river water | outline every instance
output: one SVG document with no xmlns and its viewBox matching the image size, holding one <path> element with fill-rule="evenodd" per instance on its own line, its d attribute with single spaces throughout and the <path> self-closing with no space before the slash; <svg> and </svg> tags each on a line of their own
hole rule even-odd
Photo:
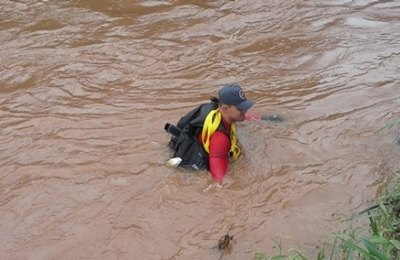
<svg viewBox="0 0 400 260">
<path fill-rule="evenodd" d="M 215 247 L 220 237 L 229 231 L 235 238 L 232 253 L 222 259 L 253 259 L 256 252 L 272 255 L 277 253 L 276 244 L 281 244 L 284 248 L 301 247 L 311 254 L 316 252 L 315 245 L 343 227 L 342 219 L 369 206 L 382 190 L 386 181 L 400 174 L 399 165 L 398 125 L 387 125 L 400 118 L 399 92 L 400 50 L 400 1 L 346 0 L 287 1 L 269 0 L 228 1 L 176 0 L 163 1 L 103 0 L 3 0 L 0 9 L 0 259 L 218 259 L 221 254 Z M 286 119 L 283 123 L 260 122 L 243 122 L 238 125 L 238 136 L 244 155 L 230 166 L 223 188 L 205 189 L 213 182 L 207 172 L 189 172 L 165 166 L 170 154 L 167 144 L 170 137 L 162 128 L 166 122 L 176 123 L 181 116 L 216 93 L 225 83 L 239 83 L 256 103 L 252 110 L 254 114 L 281 115 Z"/>
</svg>

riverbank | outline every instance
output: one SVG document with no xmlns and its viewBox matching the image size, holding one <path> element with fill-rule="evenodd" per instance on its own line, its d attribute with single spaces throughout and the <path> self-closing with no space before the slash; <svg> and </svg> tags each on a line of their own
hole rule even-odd
<svg viewBox="0 0 400 260">
<path fill-rule="evenodd" d="M 375 259 L 380 260 L 399 259 L 400 255 L 400 178 L 398 177 L 388 183 L 385 192 L 375 203 L 360 212 L 354 213 L 347 219 L 348 227 L 343 231 L 333 234 L 331 241 L 325 242 L 315 247 L 318 249 L 315 256 L 311 257 L 305 254 L 303 250 L 299 249 L 293 249 L 285 250 L 277 243 L 278 254 L 267 257 L 265 253 L 255 252 L 254 257 L 255 260 L 261 260 L 268 259 L 272 260 L 289 259 L 316 259 L 320 260 L 325 259 Z"/>
</svg>

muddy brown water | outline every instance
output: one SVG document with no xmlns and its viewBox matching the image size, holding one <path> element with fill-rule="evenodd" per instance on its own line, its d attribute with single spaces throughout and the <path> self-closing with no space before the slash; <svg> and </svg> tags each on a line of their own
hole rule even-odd
<svg viewBox="0 0 400 260">
<path fill-rule="evenodd" d="M 285 248 L 302 247 L 312 254 L 319 240 L 329 240 L 331 233 L 342 229 L 341 219 L 368 206 L 380 193 L 386 181 L 399 174 L 398 127 L 379 129 L 392 120 L 400 118 L 399 92 L 400 50 L 400 1 L 329 1 L 223 0 L 215 1 L 47 0 L 4 0 L 0 7 L 0 259 L 218 259 L 220 253 L 216 248 L 219 238 L 231 228 L 236 240 L 231 254 L 223 259 L 252 259 L 256 251 L 271 255 L 277 252 L 274 241 L 279 241 Z M 165 166 L 170 154 L 167 145 L 170 136 L 162 129 L 166 122 L 175 123 L 185 112 L 214 95 L 223 84 L 233 82 L 242 85 L 248 97 L 256 101 L 253 114 L 280 114 L 286 118 L 284 123 L 246 122 L 238 124 L 238 134 L 244 155 L 231 165 L 223 188 L 205 190 L 212 181 L 207 172 L 188 172 Z"/>
</svg>

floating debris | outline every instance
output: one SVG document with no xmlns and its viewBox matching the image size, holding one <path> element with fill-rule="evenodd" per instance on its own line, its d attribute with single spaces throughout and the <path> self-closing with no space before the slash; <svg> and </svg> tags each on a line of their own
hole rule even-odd
<svg viewBox="0 0 400 260">
<path fill-rule="evenodd" d="M 231 226 L 226 234 L 219 239 L 218 244 L 218 249 L 223 251 L 220 257 L 219 256 L 219 260 L 222 258 L 225 253 L 230 254 L 232 251 L 232 246 L 230 242 L 235 240 L 233 234 L 232 237 L 229 233 L 232 228 L 232 226 Z"/>
</svg>

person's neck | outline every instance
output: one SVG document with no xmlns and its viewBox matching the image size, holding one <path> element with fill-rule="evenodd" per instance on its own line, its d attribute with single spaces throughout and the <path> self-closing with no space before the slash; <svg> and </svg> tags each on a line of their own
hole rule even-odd
<svg viewBox="0 0 400 260">
<path fill-rule="evenodd" d="M 222 113 L 221 112 L 221 117 L 222 115 L 221 119 L 225 125 L 229 126 L 233 123 L 231 119 L 230 121 L 229 118 L 225 115 Z"/>
</svg>

